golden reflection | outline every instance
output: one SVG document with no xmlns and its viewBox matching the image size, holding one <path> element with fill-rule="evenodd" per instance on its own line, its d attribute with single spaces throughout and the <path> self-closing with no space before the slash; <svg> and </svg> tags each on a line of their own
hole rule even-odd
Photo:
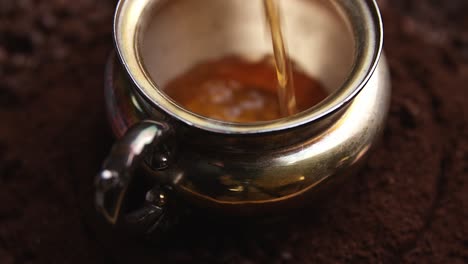
<svg viewBox="0 0 468 264">
<path fill-rule="evenodd" d="M 234 187 L 230 188 L 229 187 L 229 191 L 234 192 L 242 192 L 246 189 L 243 188 L 245 187 L 241 185 L 237 186 Z"/>
</svg>

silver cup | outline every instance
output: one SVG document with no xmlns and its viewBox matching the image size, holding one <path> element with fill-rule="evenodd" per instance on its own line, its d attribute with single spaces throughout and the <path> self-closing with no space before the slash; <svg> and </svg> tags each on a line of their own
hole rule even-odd
<svg viewBox="0 0 468 264">
<path fill-rule="evenodd" d="M 163 90 L 168 81 L 201 62 L 231 55 L 238 55 L 250 60 L 257 60 L 273 52 L 263 13 L 261 0 L 170 0 L 120 0 L 115 17 L 114 33 L 117 55 L 111 58 L 106 75 L 106 102 L 111 126 L 118 139 L 96 180 L 96 202 L 98 210 L 110 224 L 136 225 L 149 232 L 157 228 L 168 214 L 167 204 L 177 199 L 195 208 L 202 208 L 229 214 L 253 215 L 280 211 L 305 204 L 336 180 L 351 175 L 362 162 L 383 129 L 390 98 L 390 86 L 387 65 L 381 54 L 383 42 L 383 28 L 377 4 L 372 0 L 353 1 L 345 0 L 280 0 L 289 55 L 303 71 L 322 82 L 330 94 L 323 102 L 301 113 L 273 121 L 244 124 L 223 122 L 197 115 L 184 109 L 166 95 Z M 128 186 L 135 176 L 151 179 L 151 186 L 147 186 L 146 201 L 138 210 L 130 211 L 124 207 Z M 141 175 L 134 175 L 138 166 L 146 171 Z"/>
</svg>

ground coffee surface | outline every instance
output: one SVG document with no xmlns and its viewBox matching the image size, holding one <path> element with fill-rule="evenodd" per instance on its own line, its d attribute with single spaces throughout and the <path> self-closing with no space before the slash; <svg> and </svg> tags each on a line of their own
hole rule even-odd
<svg viewBox="0 0 468 264">
<path fill-rule="evenodd" d="M 138 263 L 137 259 L 149 259 L 154 263 L 468 263 L 468 15 L 468 2 L 464 0 L 379 0 L 385 23 L 385 50 L 392 74 L 393 94 L 388 124 L 382 142 L 374 151 L 366 167 L 348 184 L 339 189 L 328 204 L 319 210 L 304 210 L 300 217 L 272 228 L 258 229 L 247 224 L 234 226 L 227 222 L 212 226 L 195 221 L 172 239 L 167 239 L 162 246 L 141 245 L 138 253 L 99 237 L 92 221 L 86 216 L 92 207 L 92 180 L 113 141 L 108 129 L 103 106 L 103 73 L 106 59 L 112 48 L 112 16 L 116 1 L 106 0 L 0 0 L 0 263 Z"/>
</svg>

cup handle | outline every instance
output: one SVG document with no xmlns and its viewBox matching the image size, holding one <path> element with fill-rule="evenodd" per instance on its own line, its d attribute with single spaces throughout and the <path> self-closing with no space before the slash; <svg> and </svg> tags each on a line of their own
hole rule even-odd
<svg viewBox="0 0 468 264">
<path fill-rule="evenodd" d="M 96 177 L 95 182 L 96 192 L 95 201 L 98 213 L 102 215 L 109 224 L 114 225 L 122 222 L 126 225 L 137 225 L 139 229 L 144 228 L 146 233 L 152 232 L 159 224 L 165 213 L 166 195 L 162 188 L 156 187 L 149 191 L 146 195 L 146 201 L 142 208 L 129 213 L 123 213 L 122 209 L 128 186 L 132 179 L 135 170 L 143 160 L 145 155 L 155 147 L 159 146 L 169 134 L 170 129 L 168 125 L 163 123 L 147 120 L 138 123 L 127 131 L 125 135 L 119 141 L 115 143 L 101 170 Z"/>
</svg>

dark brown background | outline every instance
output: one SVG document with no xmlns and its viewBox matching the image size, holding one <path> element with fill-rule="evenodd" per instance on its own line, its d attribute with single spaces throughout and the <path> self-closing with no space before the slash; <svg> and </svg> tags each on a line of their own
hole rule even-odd
<svg viewBox="0 0 468 264">
<path fill-rule="evenodd" d="M 254 230 L 248 226 L 212 228 L 195 223 L 191 231 L 147 252 L 153 263 L 187 262 L 200 263 L 400 263 L 468 263 L 468 257 L 468 36 L 468 0 L 434 0 L 380 0 L 386 27 L 386 51 L 392 72 L 394 90 L 390 115 L 383 142 L 373 153 L 367 166 L 353 181 L 336 192 L 333 201 L 318 211 L 305 210 L 301 217 L 272 229 Z M 123 248 L 107 249 L 85 216 L 91 207 L 91 191 L 92 179 L 112 142 L 106 123 L 103 102 L 103 71 L 106 58 L 112 48 L 111 24 L 115 2 L 108 0 L 0 0 L 0 263 L 111 263 L 133 257 Z"/>
</svg>

